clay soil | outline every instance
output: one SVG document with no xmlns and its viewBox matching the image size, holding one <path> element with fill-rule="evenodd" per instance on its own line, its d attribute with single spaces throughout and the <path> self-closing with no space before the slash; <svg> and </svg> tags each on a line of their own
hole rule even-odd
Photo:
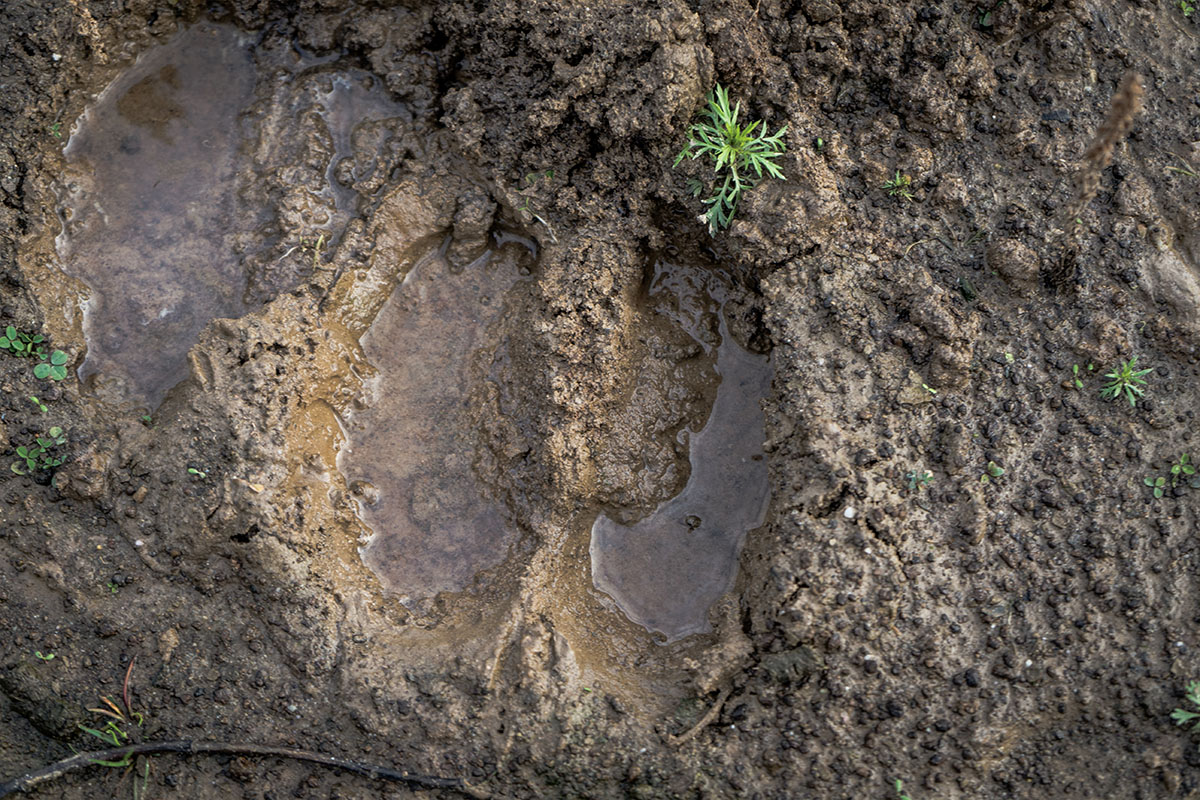
<svg viewBox="0 0 1200 800">
<path fill-rule="evenodd" d="M 360 193 L 360 214 L 319 258 L 286 247 L 305 233 L 287 198 L 314 165 L 302 121 L 285 120 L 249 197 L 272 224 L 275 272 L 254 284 L 253 312 L 209 325 L 189 355 L 189 375 L 146 422 L 93 396 L 72 377 L 56 386 L 34 379 L 28 361 L 0 354 L 0 779 L 98 745 L 77 726 L 96 723 L 99 696 L 117 699 L 131 661 L 136 741 L 188 739 L 291 747 L 463 781 L 496 797 L 895 798 L 898 778 L 911 798 L 1179 798 L 1200 796 L 1198 742 L 1168 718 L 1200 671 L 1200 489 L 1167 483 L 1160 499 L 1143 483 L 1186 453 L 1199 461 L 1200 360 L 1200 27 L 1173 2 L 869 2 L 862 0 L 469 1 L 406 5 L 376 1 L 7 0 L 0 14 L 0 318 L 79 357 L 84 349 L 47 286 L 63 138 L 93 95 L 141 53 L 204 16 L 374 75 L 412 115 Z M 469 397 L 476 474 L 518 535 L 507 560 L 460 593 L 408 607 L 383 591 L 356 555 L 354 491 L 336 469 L 337 414 L 351 405 L 363 357 L 357 342 L 397 277 L 433 247 L 459 265 L 519 234 L 529 246 L 504 245 L 526 270 L 487 337 L 487 375 Z M 681 489 L 687 462 L 673 434 L 704 416 L 705 393 L 681 396 L 653 377 L 686 368 L 695 355 L 656 327 L 646 287 L 662 258 L 722 277 L 730 329 L 745 348 L 771 355 L 776 377 L 764 405 L 772 498 L 766 525 L 747 536 L 736 585 L 711 611 L 712 632 L 660 646 L 590 589 L 587 530 L 599 510 L 644 514 Z M 729 231 L 709 238 L 686 186 L 700 162 L 670 168 L 706 92 L 718 81 L 772 129 L 788 125 L 785 176 L 748 192 Z M 146 797 L 323 798 L 460 797 L 273 756 L 152 755 Z M 1126 73 L 1141 74 L 1145 107 L 1116 148 L 1074 235 L 1065 235 L 1076 170 Z M 132 775 L 95 766 L 39 787 L 35 797 L 133 797 Z M 31 478 L 7 470 L 16 448 L 52 424 L 67 428 L 66 464 Z M 1137 407 L 1101 398 L 1102 374 L 1133 356 L 1152 371 Z M 882 188 L 897 171 L 912 178 L 910 199 Z"/>
</svg>

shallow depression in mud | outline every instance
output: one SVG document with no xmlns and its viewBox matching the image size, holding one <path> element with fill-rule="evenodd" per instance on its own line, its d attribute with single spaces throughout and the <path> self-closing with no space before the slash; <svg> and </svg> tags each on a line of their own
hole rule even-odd
<svg viewBox="0 0 1200 800">
<path fill-rule="evenodd" d="M 362 550 L 363 559 L 387 590 L 412 607 L 439 594 L 463 590 L 478 573 L 502 562 L 516 536 L 501 506 L 488 496 L 476 477 L 477 431 L 477 388 L 490 363 L 489 330 L 504 311 L 504 294 L 521 279 L 523 250 L 516 244 L 494 249 L 462 269 L 453 268 L 440 251 L 420 261 L 397 286 L 360 342 L 376 373 L 365 381 L 366 397 L 344 420 L 348 442 L 339 455 L 339 465 L 358 500 L 362 519 L 373 533 Z"/>
<path fill-rule="evenodd" d="M 209 319 L 242 314 L 245 279 L 234 249 L 236 198 L 233 188 L 238 166 L 237 116 L 253 92 L 254 71 L 247 37 L 231 27 L 201 24 L 176 36 L 168 45 L 154 49 L 114 82 L 83 116 L 64 153 L 68 159 L 63 230 L 57 246 L 65 270 L 92 289 L 83 322 L 89 350 L 80 377 L 101 374 L 152 404 L 185 375 L 184 354 Z"/>
<path fill-rule="evenodd" d="M 348 226 L 384 200 L 400 162 L 421 159 L 423 130 L 374 76 L 328 57 L 316 58 L 283 39 L 202 21 L 147 52 L 109 84 L 81 116 L 68 143 L 59 194 L 62 228 L 54 243 L 60 269 L 87 287 L 82 318 L 88 354 L 80 372 L 101 399 L 155 406 L 187 373 L 187 352 L 213 318 L 240 316 L 311 279 L 327 265 Z M 709 629 L 708 610 L 732 586 L 743 536 L 762 522 L 767 499 L 760 401 L 771 379 L 769 360 L 740 348 L 722 318 L 727 283 L 712 269 L 658 263 L 638 334 L 641 367 L 596 453 L 600 498 L 578 498 L 605 508 L 592 527 L 590 551 L 577 559 L 606 608 L 671 641 Z M 375 287 L 377 314 L 359 340 L 364 357 L 360 402 L 338 407 L 346 442 L 336 459 L 366 530 L 361 556 L 383 587 L 413 611 L 442 593 L 462 592 L 506 560 L 518 538 L 516 523 L 529 509 L 507 508 L 480 481 L 482 395 L 493 376 L 506 295 L 527 276 L 531 253 L 502 233 L 485 255 L 460 268 L 451 241 L 419 262 L 395 285 Z"/>
<path fill-rule="evenodd" d="M 81 116 L 64 152 L 65 166 L 58 193 L 63 227 L 54 244 L 61 269 L 87 287 L 82 316 L 88 355 L 79 373 L 104 398 L 156 406 L 168 390 L 187 374 L 186 353 L 210 319 L 238 316 L 298 284 L 319 267 L 324 249 L 360 211 L 361 195 L 371 195 L 383 181 L 378 156 L 404 137 L 412 117 L 368 74 L 305 55 L 286 45 L 265 46 L 233 26 L 202 21 L 143 54 L 134 65 L 114 79 Z"/>
<path fill-rule="evenodd" d="M 769 494 L 767 469 L 762 450 L 764 424 L 759 402 L 769 390 L 772 374 L 768 357 L 753 354 L 738 346 L 722 322 L 716 369 L 722 380 L 708 422 L 701 431 L 689 437 L 691 473 L 684 490 L 638 522 L 623 525 L 602 514 L 593 525 L 590 552 L 595 587 L 611 596 L 629 619 L 673 641 L 687 635 L 709 631 L 707 615 L 712 603 L 732 587 L 744 535 L 764 522 Z"/>
</svg>

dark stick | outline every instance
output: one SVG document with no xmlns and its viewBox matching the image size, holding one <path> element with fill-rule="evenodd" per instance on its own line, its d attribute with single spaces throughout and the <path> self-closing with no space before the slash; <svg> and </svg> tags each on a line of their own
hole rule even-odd
<svg viewBox="0 0 1200 800">
<path fill-rule="evenodd" d="M 128 756 L 167 752 L 190 754 L 200 753 L 254 755 L 300 760 L 342 769 L 371 778 L 397 781 L 421 788 L 454 790 L 475 798 L 488 798 L 487 792 L 469 784 L 464 779 L 429 776 L 341 759 L 316 752 L 260 745 L 188 740 L 151 742 L 79 754 L 9 781 L 0 785 L 0 799 L 18 791 L 27 791 L 37 785 L 54 779 L 72 770 L 92 765 L 97 761 L 119 761 Z"/>
</svg>

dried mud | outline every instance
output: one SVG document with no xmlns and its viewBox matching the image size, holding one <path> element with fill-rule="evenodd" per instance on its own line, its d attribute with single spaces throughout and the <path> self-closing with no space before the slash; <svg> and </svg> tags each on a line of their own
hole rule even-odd
<svg viewBox="0 0 1200 800">
<path fill-rule="evenodd" d="M 488 3 L 223 2 L 15 1 L 0 9 L 0 317 L 68 352 L 73 370 L 105 349 L 86 345 L 82 289 L 56 245 L 75 166 L 62 150 L 76 120 L 142 56 L 203 19 L 245 32 L 259 77 L 240 119 L 234 196 L 213 196 L 218 232 L 174 251 L 218 275 L 228 250 L 246 283 L 232 310 L 207 310 L 176 354 L 184 379 L 130 392 L 130 380 L 38 382 L 27 361 L 0 354 L 0 445 L 8 456 L 53 424 L 67 429 L 66 463 L 51 474 L 0 477 L 0 772 L 9 777 L 93 745 L 78 728 L 101 695 L 116 697 L 131 661 L 140 738 L 275 743 L 468 780 L 498 797 L 894 797 L 897 778 L 913 798 L 1192 797 L 1199 789 L 1197 743 L 1168 719 L 1197 667 L 1197 488 L 1170 485 L 1159 500 L 1143 482 L 1194 449 L 1200 373 L 1200 226 L 1196 23 L 1175 6 L 828 2 Z M 705 428 L 723 380 L 715 349 L 724 329 L 735 347 L 769 360 L 774 374 L 762 403 L 770 500 L 764 525 L 746 534 L 733 584 L 708 610 L 705 632 L 662 643 L 593 585 L 592 526 L 600 515 L 632 528 L 682 492 L 695 472 L 685 434 Z M 700 162 L 670 169 L 703 94 L 718 80 L 772 129 L 788 124 L 787 178 L 749 191 L 729 232 L 710 239 L 686 188 Z M 409 797 L 410 789 L 279 759 L 153 756 L 151 797 Z M 1130 69 L 1143 75 L 1144 105 L 1071 237 L 1066 233 L 1077 165 Z M 452 539 L 424 540 L 446 566 L 407 595 L 413 571 L 388 580 L 383 564 L 419 554 L 431 520 L 448 515 L 462 526 Z M 1102 400 L 1100 375 L 1133 355 L 1154 372 L 1137 407 Z M 63 776 L 38 796 L 76 798 L 130 792 L 115 769 Z M 360 551 L 398 500 L 416 532 L 369 568 Z M 156 314 L 181 299 L 162 286 L 104 285 L 92 291 Z M 166 352 L 120 312 L 117 342 L 151 363 Z M 170 129 L 173 105 L 165 99 L 145 122 L 142 148 Z M 724 316 L 684 284 L 722 283 Z M 913 177 L 911 201 L 881 188 L 897 169 Z M 83 173 L 97 179 L 122 156 L 119 144 Z M 400 471 L 386 455 L 427 434 Z M 395 347 L 425 355 L 419 372 Z"/>
</svg>

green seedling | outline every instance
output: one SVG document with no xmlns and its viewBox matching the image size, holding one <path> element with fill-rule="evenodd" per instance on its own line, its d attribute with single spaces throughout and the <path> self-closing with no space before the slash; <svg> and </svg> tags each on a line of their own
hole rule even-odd
<svg viewBox="0 0 1200 800">
<path fill-rule="evenodd" d="M 924 390 L 933 395 L 938 395 L 938 390 L 929 386 L 923 382 L 921 385 Z"/>
<path fill-rule="evenodd" d="M 325 235 L 323 231 L 319 235 L 315 243 L 311 248 L 312 254 L 312 267 L 314 271 L 318 270 L 320 267 L 320 256 L 323 250 L 325 241 Z"/>
<path fill-rule="evenodd" d="M 1077 364 L 1072 365 L 1072 381 L 1074 386 L 1078 391 L 1084 388 L 1083 382 L 1080 376 L 1081 374 L 1080 366 Z M 1094 365 L 1090 362 L 1086 368 L 1088 372 L 1092 372 L 1094 369 Z"/>
<path fill-rule="evenodd" d="M 826 143 L 824 139 L 820 137 L 816 137 L 814 144 L 814 148 L 817 153 L 820 153 L 824 150 Z"/>
<path fill-rule="evenodd" d="M 1197 469 L 1191 462 L 1189 454 L 1183 454 L 1169 467 L 1169 486 L 1173 489 L 1185 482 L 1193 488 L 1200 488 L 1200 475 L 1197 475 Z M 1144 485 L 1151 488 L 1155 498 L 1163 498 L 1168 484 L 1168 476 L 1148 476 L 1143 479 Z"/>
<path fill-rule="evenodd" d="M 47 405 L 36 396 L 29 396 L 29 399 L 33 404 L 40 412 L 44 414 L 48 411 Z"/>
<path fill-rule="evenodd" d="M 191 467 L 187 467 L 187 473 L 197 477 L 203 479 L 207 477 L 207 472 Z"/>
<path fill-rule="evenodd" d="M 145 425 L 150 426 L 153 424 L 153 420 L 152 415 L 146 414 L 139 417 L 139 418 Z"/>
<path fill-rule="evenodd" d="M 893 178 L 885 182 L 883 188 L 888 191 L 888 195 L 892 197 L 898 196 L 905 200 L 913 200 L 914 196 L 911 190 L 912 184 L 912 177 L 897 170 Z"/>
<path fill-rule="evenodd" d="M 1161 476 L 1157 477 L 1151 476 L 1146 476 L 1143 481 L 1146 486 L 1152 488 L 1154 497 L 1157 499 L 1163 497 L 1165 492 L 1166 478 Z"/>
<path fill-rule="evenodd" d="M 709 157 L 713 163 L 716 192 L 702 202 L 710 208 L 703 217 L 708 223 L 710 236 L 727 227 L 736 212 L 743 190 L 754 187 L 765 175 L 783 180 L 783 173 L 774 161 L 787 151 L 783 137 L 787 130 L 786 124 L 774 134 L 768 135 L 761 119 L 743 127 L 739 122 L 740 102 L 731 107 L 727 90 L 718 84 L 707 97 L 707 105 L 700 113 L 701 121 L 694 123 L 688 130 L 689 141 L 675 159 L 673 167 L 677 167 L 684 158 Z"/>
<path fill-rule="evenodd" d="M 0 349 L 6 350 L 17 357 L 37 357 L 44 358 L 42 346 L 45 340 L 41 334 L 30 335 L 19 331 L 13 326 L 9 325 L 5 328 L 4 335 L 0 336 Z"/>
<path fill-rule="evenodd" d="M 1123 395 L 1127 398 L 1131 406 L 1136 406 L 1136 398 L 1144 395 L 1143 387 L 1148 383 L 1143 376 L 1153 371 L 1153 368 L 1136 370 L 1137 356 L 1133 356 L 1129 361 L 1121 363 L 1120 367 L 1104 376 L 1112 379 L 1101 391 L 1101 397 L 1112 401 Z"/>
<path fill-rule="evenodd" d="M 913 800 L 903 789 L 903 782 L 899 779 L 895 779 L 894 786 L 898 800 Z"/>
<path fill-rule="evenodd" d="M 999 466 L 993 461 L 989 461 L 983 474 L 981 474 L 980 483 L 989 483 L 992 479 L 997 479 L 1005 474 L 1005 469 Z"/>
<path fill-rule="evenodd" d="M 1195 10 L 1195 5 L 1189 0 L 1180 0 L 1179 5 L 1185 17 L 1191 17 Z"/>
<path fill-rule="evenodd" d="M 530 187 L 537 184 L 541 179 L 552 180 L 554 176 L 554 169 L 548 169 L 541 173 L 534 172 L 525 174 L 525 183 Z"/>
<path fill-rule="evenodd" d="M 118 594 L 120 586 L 111 580 L 106 582 L 105 586 L 109 590 L 111 594 Z"/>
<path fill-rule="evenodd" d="M 908 489 L 911 491 L 917 491 L 933 482 L 933 475 L 928 471 L 917 472 L 915 470 L 905 474 L 908 481 Z"/>
<path fill-rule="evenodd" d="M 102 726 L 97 723 L 95 728 L 81 724 L 77 727 L 85 733 L 100 740 L 108 747 L 123 747 L 133 742 L 135 732 L 144 726 L 144 716 L 132 708 L 130 683 L 133 666 L 135 662 L 131 660 L 124 679 L 120 706 L 106 695 L 100 698 L 103 705 L 87 710 L 105 718 Z M 145 797 L 149 774 L 149 760 L 146 759 L 141 775 L 136 777 L 133 783 L 133 800 L 140 800 Z M 126 752 L 119 760 L 104 760 L 94 759 L 91 763 L 112 768 L 122 768 L 131 773 L 134 763 L 133 754 Z M 140 788 L 138 784 L 138 777 L 142 780 Z"/>
<path fill-rule="evenodd" d="M 56 381 L 63 381 L 67 376 L 67 370 L 66 365 L 69 359 L 68 355 L 63 350 L 54 350 L 49 357 L 49 363 L 43 362 L 36 365 L 34 369 L 34 376 L 40 379 L 48 379 Z"/>
<path fill-rule="evenodd" d="M 54 660 L 57 654 L 53 653 L 44 654 L 40 651 L 35 651 L 34 655 L 40 660 L 48 662 Z"/>
<path fill-rule="evenodd" d="M 1176 708 L 1170 715 L 1172 720 L 1179 726 L 1192 724 L 1191 733 L 1200 730 L 1200 712 Z M 1200 709 L 1200 681 L 1191 681 L 1186 686 L 1185 694 L 1186 698 L 1195 708 Z"/>
<path fill-rule="evenodd" d="M 50 428 L 45 436 L 39 436 L 35 438 L 35 444 L 16 447 L 16 453 L 20 459 L 11 465 L 11 471 L 19 475 L 24 475 L 41 470 L 48 470 L 61 465 L 64 460 L 61 456 L 51 455 L 49 451 L 58 446 L 66 443 L 67 438 L 60 427 L 55 426 Z"/>
<path fill-rule="evenodd" d="M 1197 470 L 1191 463 L 1189 454 L 1182 454 L 1176 462 L 1170 467 L 1171 483 L 1173 488 L 1182 481 L 1197 475 Z"/>
<path fill-rule="evenodd" d="M 62 129 L 62 122 L 55 122 L 50 126 L 49 131 L 55 138 L 62 139 L 61 127 Z"/>
</svg>

